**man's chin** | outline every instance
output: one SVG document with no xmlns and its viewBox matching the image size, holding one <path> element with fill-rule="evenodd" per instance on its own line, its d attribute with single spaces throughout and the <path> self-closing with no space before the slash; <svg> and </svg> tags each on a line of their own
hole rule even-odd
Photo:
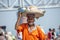
<svg viewBox="0 0 60 40">
<path fill-rule="evenodd" d="M 34 24 L 29 24 L 29 26 L 34 26 Z"/>
</svg>

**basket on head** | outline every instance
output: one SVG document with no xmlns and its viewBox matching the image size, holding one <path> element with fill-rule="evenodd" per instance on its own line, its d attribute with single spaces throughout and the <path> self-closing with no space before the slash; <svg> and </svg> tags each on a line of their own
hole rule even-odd
<svg viewBox="0 0 60 40">
<path fill-rule="evenodd" d="M 22 8 L 24 10 L 22 14 L 22 16 L 26 16 L 28 14 L 35 14 L 35 18 L 38 18 L 44 16 L 45 10 L 39 10 L 37 7 L 33 6 L 28 6 L 30 7 Z"/>
</svg>

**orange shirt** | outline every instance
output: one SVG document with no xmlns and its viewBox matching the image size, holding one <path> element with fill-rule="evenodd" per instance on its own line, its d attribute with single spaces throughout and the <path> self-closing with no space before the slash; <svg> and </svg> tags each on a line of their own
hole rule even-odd
<svg viewBox="0 0 60 40">
<path fill-rule="evenodd" d="M 44 34 L 39 26 L 35 27 L 37 28 L 31 32 L 29 32 L 28 27 L 28 25 L 27 24 L 24 24 L 20 25 L 18 28 L 17 26 L 17 31 L 20 32 L 22 32 L 23 38 L 22 36 L 22 40 L 45 40 L 45 34 Z"/>
</svg>

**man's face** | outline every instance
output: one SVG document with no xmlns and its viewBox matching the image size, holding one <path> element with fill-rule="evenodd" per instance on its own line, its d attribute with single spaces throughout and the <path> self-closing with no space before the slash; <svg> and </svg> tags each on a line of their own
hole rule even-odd
<svg viewBox="0 0 60 40">
<path fill-rule="evenodd" d="M 27 16 L 27 21 L 30 26 L 34 26 L 34 21 L 35 21 L 33 16 L 29 16 L 28 18 Z"/>
</svg>

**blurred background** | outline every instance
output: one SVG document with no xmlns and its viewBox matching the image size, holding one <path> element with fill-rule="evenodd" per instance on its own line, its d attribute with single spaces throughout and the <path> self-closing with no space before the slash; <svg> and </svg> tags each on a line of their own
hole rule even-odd
<svg viewBox="0 0 60 40">
<path fill-rule="evenodd" d="M 57 33 L 60 23 L 60 0 L 36 0 L 38 1 L 34 0 L 28 0 L 30 1 L 26 0 L 0 0 L 0 26 L 6 26 L 6 30 L 12 32 L 13 35 L 16 35 L 15 24 L 17 20 L 17 14 L 19 10 L 17 10 L 21 7 L 26 7 L 31 5 L 36 6 L 40 9 L 44 9 L 46 12 L 43 17 L 38 18 L 40 19 L 35 19 L 35 21 L 36 25 L 40 25 L 41 27 L 41 29 L 42 27 L 46 34 L 47 33 L 48 33 L 49 28 L 55 28 L 55 29 Z"/>
</svg>

